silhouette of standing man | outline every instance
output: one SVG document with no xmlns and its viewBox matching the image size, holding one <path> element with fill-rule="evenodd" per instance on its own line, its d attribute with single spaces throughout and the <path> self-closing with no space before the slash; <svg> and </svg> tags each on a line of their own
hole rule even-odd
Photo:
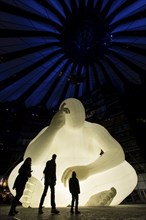
<svg viewBox="0 0 146 220">
<path fill-rule="evenodd" d="M 51 160 L 47 161 L 46 166 L 43 172 L 44 174 L 44 190 L 40 201 L 39 208 L 39 214 L 43 214 L 42 205 L 43 207 L 44 200 L 46 196 L 48 189 L 49 185 L 50 186 L 51 194 L 51 204 L 52 210 L 51 208 L 51 213 L 57 214 L 60 212 L 56 209 L 55 198 L 55 193 L 56 177 L 56 165 L 55 161 L 57 156 L 56 154 L 53 154 Z"/>
<path fill-rule="evenodd" d="M 80 189 L 79 182 L 76 176 L 76 172 L 74 170 L 72 173 L 72 176 L 69 180 L 69 190 L 72 196 L 71 206 L 71 210 L 70 211 L 72 215 L 74 213 L 73 209 L 74 205 L 75 202 L 75 214 L 80 214 L 80 211 L 78 211 L 78 204 L 79 196 L 78 194 L 80 193 Z"/>
</svg>

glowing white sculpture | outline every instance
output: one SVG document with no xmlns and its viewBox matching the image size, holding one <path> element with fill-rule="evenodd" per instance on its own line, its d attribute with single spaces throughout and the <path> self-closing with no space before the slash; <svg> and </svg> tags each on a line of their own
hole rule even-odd
<svg viewBox="0 0 146 220">
<path fill-rule="evenodd" d="M 43 129 L 29 144 L 24 155 L 24 160 L 28 157 L 32 157 L 32 163 L 33 177 L 30 178 L 25 189 L 24 194 L 21 200 L 24 207 L 38 207 L 43 188 L 43 170 L 47 160 L 51 159 L 52 154 L 57 154 L 57 158 L 56 162 L 57 166 L 57 180 L 55 188 L 56 192 L 56 206 L 66 206 L 70 204 L 70 195 L 68 187 L 68 180 L 70 177 L 73 170 L 75 171 L 80 182 L 81 193 L 79 200 L 79 205 L 118 205 L 133 191 L 137 183 L 137 176 L 135 171 L 131 165 L 126 161 L 122 147 L 109 133 L 103 126 L 85 121 L 85 111 L 82 103 L 78 100 L 73 98 L 69 98 L 62 103 L 58 112 L 54 116 L 49 126 Z M 9 177 L 8 183 L 12 194 L 16 193 L 12 189 L 14 180 L 17 175 L 17 172 L 22 163 L 20 163 L 12 172 Z M 45 206 L 50 206 L 50 193 L 48 189 L 48 194 L 45 200 Z M 100 154 L 102 150 L 104 154 Z"/>
</svg>

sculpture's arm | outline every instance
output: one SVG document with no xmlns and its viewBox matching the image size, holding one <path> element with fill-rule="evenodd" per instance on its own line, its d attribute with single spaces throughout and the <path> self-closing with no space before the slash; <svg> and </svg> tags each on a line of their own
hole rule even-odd
<svg viewBox="0 0 146 220">
<path fill-rule="evenodd" d="M 88 165 L 87 164 L 87 169 L 89 169 L 89 174 L 91 175 L 96 173 L 103 172 L 112 168 L 118 165 L 124 161 L 125 159 L 125 155 L 123 150 L 121 146 L 110 134 L 105 128 L 99 125 L 96 125 L 99 127 L 95 127 L 94 132 L 95 133 L 97 133 L 97 136 L 95 136 L 96 142 L 103 152 L 99 158 L 92 163 Z"/>
<path fill-rule="evenodd" d="M 48 152 L 55 136 L 57 131 L 64 125 L 65 121 L 65 114 L 66 114 L 70 113 L 69 109 L 65 108 L 65 103 L 64 103 L 59 110 L 53 117 L 49 126 L 44 128 L 40 132 L 29 144 L 24 155 L 24 161 L 25 159 L 25 158 L 30 157 L 32 158 L 32 161 L 33 165 L 37 165 L 40 163 L 44 162 L 48 157 Z"/>
<path fill-rule="evenodd" d="M 97 147 L 101 149 L 102 153 L 100 157 L 99 158 L 99 154 L 97 155 L 97 159 L 91 163 L 86 165 L 80 166 L 75 166 L 67 168 L 64 172 L 62 176 L 62 182 L 63 182 L 65 186 L 73 170 L 77 173 L 79 180 L 84 180 L 90 176 L 94 174 L 103 172 L 108 170 L 118 165 L 124 161 L 125 157 L 124 152 L 121 146 L 110 134 L 105 128 L 99 125 L 95 124 L 91 127 L 92 126 L 87 126 L 89 136 L 95 140 L 95 143 L 97 143 Z"/>
</svg>

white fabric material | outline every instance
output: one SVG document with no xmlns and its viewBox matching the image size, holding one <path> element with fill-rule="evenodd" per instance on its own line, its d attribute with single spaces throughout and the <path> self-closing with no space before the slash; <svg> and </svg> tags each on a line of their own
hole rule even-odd
<svg viewBox="0 0 146 220">
<path fill-rule="evenodd" d="M 68 186 L 68 181 L 71 176 L 73 170 L 75 171 L 80 182 L 81 193 L 79 199 L 79 205 L 97 205 L 104 204 L 98 200 L 100 199 L 106 201 L 105 205 L 118 205 L 133 191 L 137 184 L 137 176 L 134 169 L 125 159 L 124 151 L 121 146 L 110 134 L 104 127 L 98 124 L 87 122 L 85 119 L 85 112 L 84 107 L 80 101 L 73 98 L 68 98 L 60 106 L 59 111 L 54 116 L 49 126 L 43 129 L 29 144 L 24 155 L 24 160 L 28 157 L 32 157 L 32 168 L 33 172 L 25 191 L 24 195 L 21 200 L 24 206 L 38 207 L 43 188 L 43 171 L 46 161 L 50 159 L 53 153 L 57 154 L 56 165 L 57 163 L 57 180 L 55 188 L 56 192 L 56 206 L 66 206 L 70 204 L 71 198 Z M 16 193 L 12 189 L 14 180 L 17 175 L 17 171 L 21 164 L 19 164 L 12 172 L 9 177 L 8 183 L 12 194 Z M 109 196 L 108 194 L 105 200 L 105 192 L 109 192 L 112 187 L 117 191 L 112 198 L 108 201 Z M 45 200 L 45 206 L 50 206 L 50 193 L 48 189 L 48 194 Z M 104 153 L 100 156 L 101 149 Z"/>
</svg>

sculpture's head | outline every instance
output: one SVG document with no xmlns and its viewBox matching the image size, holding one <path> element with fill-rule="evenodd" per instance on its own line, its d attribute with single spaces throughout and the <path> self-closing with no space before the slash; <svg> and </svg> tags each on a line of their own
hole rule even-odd
<svg viewBox="0 0 146 220">
<path fill-rule="evenodd" d="M 66 122 L 66 126 L 67 125 L 74 127 L 81 127 L 83 124 L 85 120 L 85 110 L 83 104 L 77 99 L 73 98 L 69 98 L 65 100 L 61 103 L 60 107 L 64 103 L 66 103 L 65 108 L 68 108 L 70 111 L 70 113 L 65 115 Z"/>
</svg>

